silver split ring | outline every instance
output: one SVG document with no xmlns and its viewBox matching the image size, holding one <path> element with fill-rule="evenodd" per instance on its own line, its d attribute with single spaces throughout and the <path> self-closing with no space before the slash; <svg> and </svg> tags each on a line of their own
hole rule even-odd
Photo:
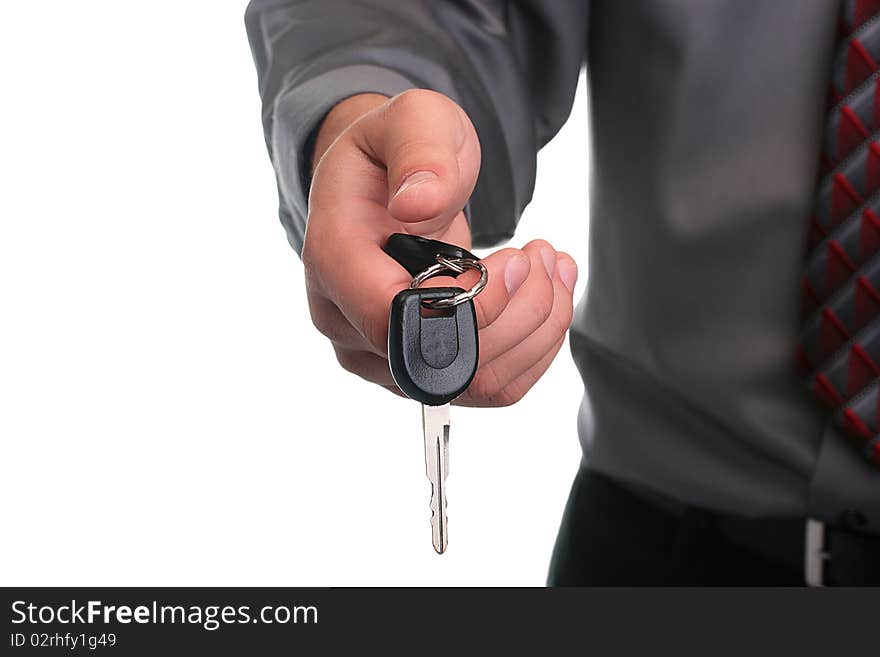
<svg viewBox="0 0 880 657">
<path fill-rule="evenodd" d="M 469 269 L 480 271 L 480 278 L 470 289 L 448 298 L 423 301 L 423 305 L 433 308 L 450 308 L 471 300 L 484 289 L 488 281 L 488 271 L 484 264 L 478 260 L 467 258 L 447 258 L 438 254 L 436 258 L 437 262 L 417 274 L 413 279 L 410 285 L 410 289 L 416 289 L 429 278 L 441 273 L 448 271 L 460 274 Z"/>
</svg>

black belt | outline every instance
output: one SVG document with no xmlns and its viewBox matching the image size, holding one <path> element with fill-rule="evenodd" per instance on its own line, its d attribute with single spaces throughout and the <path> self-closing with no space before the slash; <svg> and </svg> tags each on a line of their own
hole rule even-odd
<svg viewBox="0 0 880 657">
<path fill-rule="evenodd" d="M 732 542 L 769 560 L 804 572 L 805 582 L 813 586 L 834 585 L 841 586 L 880 585 L 880 536 L 837 527 L 806 518 L 753 518 L 717 512 L 687 505 L 649 489 L 627 483 L 618 482 L 649 504 L 675 516 L 700 516 L 712 524 Z"/>
</svg>

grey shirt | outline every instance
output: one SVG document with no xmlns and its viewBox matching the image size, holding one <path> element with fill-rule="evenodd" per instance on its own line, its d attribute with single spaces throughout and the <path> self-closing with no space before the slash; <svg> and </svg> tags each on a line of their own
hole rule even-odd
<svg viewBox="0 0 880 657">
<path fill-rule="evenodd" d="M 813 194 L 838 12 L 838 0 L 582 0 L 253 0 L 245 19 L 258 71 L 267 144 L 278 176 L 282 220 L 292 246 L 300 249 L 306 217 L 306 155 L 308 139 L 326 112 L 341 99 L 362 91 L 392 95 L 412 87 L 432 88 L 454 98 L 471 116 L 481 140 L 484 161 L 468 212 L 475 245 L 494 245 L 510 237 L 533 189 L 537 152 L 568 118 L 581 66 L 587 65 L 594 145 L 588 294 L 578 306 L 571 332 L 572 350 L 586 387 L 578 425 L 586 465 L 631 483 L 646 486 L 690 504 L 752 516 L 807 516 L 880 533 L 880 475 L 831 425 L 829 415 L 814 402 L 793 371 L 806 226 Z"/>
</svg>

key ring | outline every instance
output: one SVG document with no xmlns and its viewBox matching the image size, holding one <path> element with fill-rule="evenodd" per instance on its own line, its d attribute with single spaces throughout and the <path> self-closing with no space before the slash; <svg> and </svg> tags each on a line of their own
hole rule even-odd
<svg viewBox="0 0 880 657">
<path fill-rule="evenodd" d="M 457 294 L 449 298 L 422 302 L 424 306 L 434 308 L 450 308 L 471 300 L 484 289 L 488 281 L 488 270 L 480 261 L 469 258 L 447 258 L 438 254 L 436 258 L 437 262 L 419 273 L 414 277 L 410 285 L 410 290 L 419 287 L 426 279 L 449 270 L 459 275 L 468 269 L 480 271 L 480 279 L 468 290 Z"/>
</svg>

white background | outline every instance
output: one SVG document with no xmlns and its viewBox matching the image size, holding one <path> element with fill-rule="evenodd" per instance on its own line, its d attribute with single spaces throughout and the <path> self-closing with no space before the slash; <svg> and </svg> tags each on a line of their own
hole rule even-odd
<svg viewBox="0 0 880 657">
<path fill-rule="evenodd" d="M 278 223 L 276 190 L 261 131 L 255 73 L 243 26 L 244 2 L 186 1 L 140 3 L 47 1 L 8 3 L 0 16 L 0 409 L 0 585 L 542 585 L 568 489 L 580 459 L 574 423 L 582 387 L 566 346 L 545 377 L 518 406 L 498 410 L 453 409 L 449 482 L 450 545 L 441 558 L 432 549 L 418 405 L 371 386 L 337 367 L 330 345 L 310 326 L 299 263 Z M 574 256 L 582 269 L 576 296 L 583 294 L 587 233 L 587 105 L 582 81 L 571 120 L 539 157 L 538 188 L 512 245 L 542 236 Z"/>
</svg>

